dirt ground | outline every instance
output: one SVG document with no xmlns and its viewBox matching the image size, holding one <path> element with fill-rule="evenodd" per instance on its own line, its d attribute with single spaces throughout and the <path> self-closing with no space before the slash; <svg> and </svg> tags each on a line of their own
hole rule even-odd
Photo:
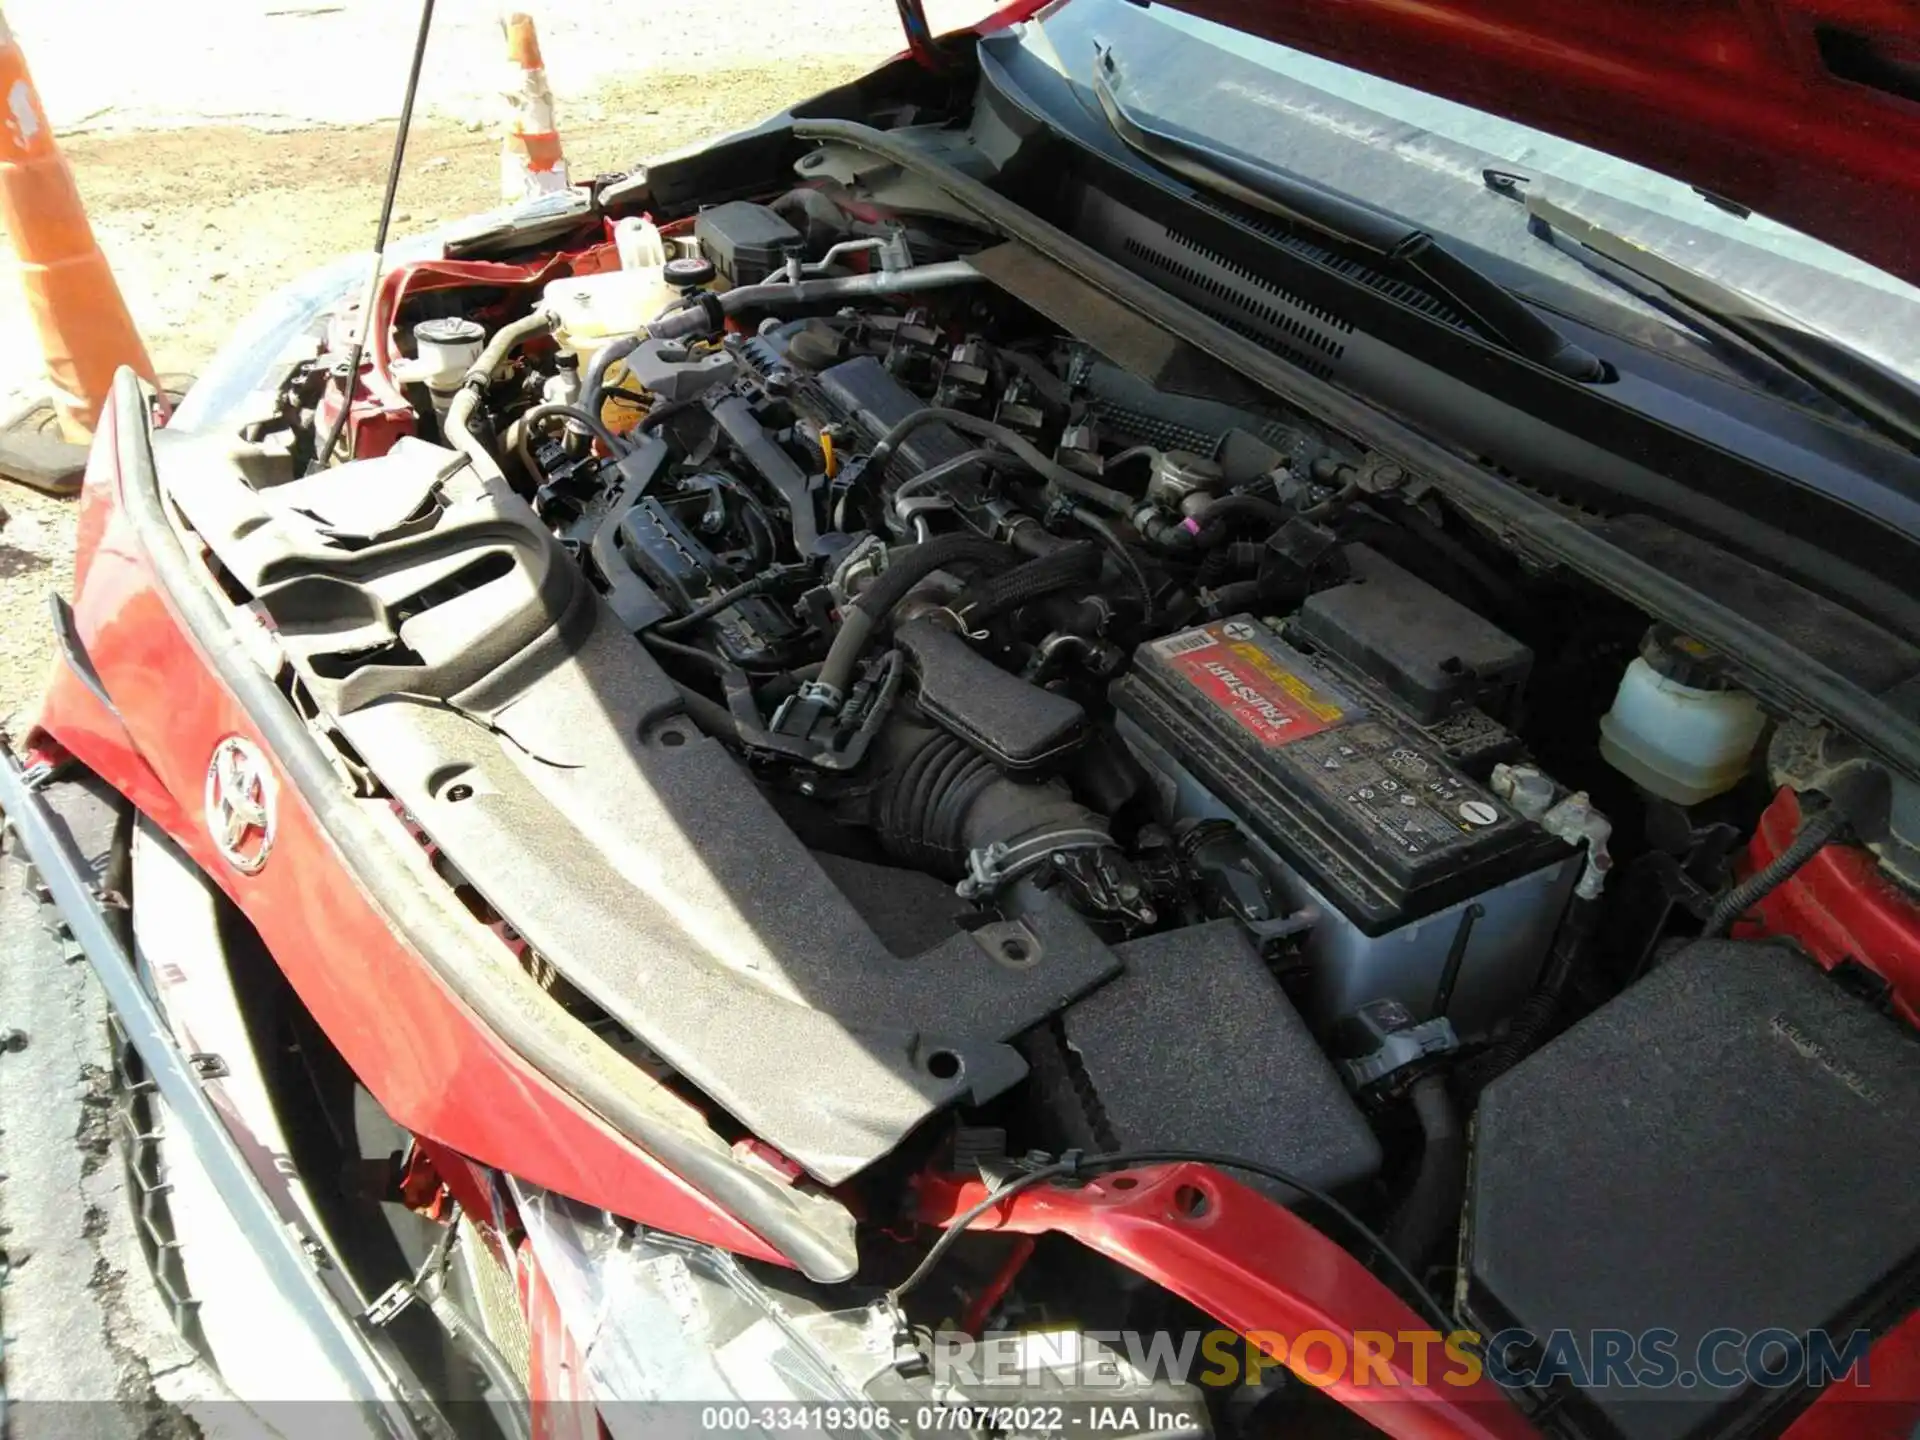
<svg viewBox="0 0 1920 1440">
<path fill-rule="evenodd" d="M 102 244 L 160 373 L 192 374 L 214 353 L 239 318 L 282 283 L 333 258 L 370 246 L 392 136 L 390 123 L 270 132 L 227 125 L 152 131 L 81 131 L 62 138 Z M 628 169 L 637 161 L 760 118 L 792 102 L 857 75 L 898 47 L 898 35 L 863 15 L 860 26 L 836 36 L 830 53 L 768 55 L 765 40 L 750 64 L 730 68 L 720 55 L 696 58 L 687 71 L 648 70 L 638 78 L 600 83 L 588 95 L 561 94 L 562 133 L 576 174 Z M 17 731 L 28 722 L 51 655 L 45 595 L 71 585 L 72 505 L 0 481 L 0 501 L 12 515 L 0 536 L 0 724 Z M 498 204 L 498 140 L 472 116 L 431 114 L 415 122 L 397 200 L 397 234 L 423 230 Z M 0 277 L 0 410 L 37 390 L 37 356 L 16 285 Z"/>
</svg>

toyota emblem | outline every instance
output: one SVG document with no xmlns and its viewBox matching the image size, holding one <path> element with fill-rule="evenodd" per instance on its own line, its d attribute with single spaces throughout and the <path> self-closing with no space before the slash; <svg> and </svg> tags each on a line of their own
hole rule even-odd
<svg viewBox="0 0 1920 1440">
<path fill-rule="evenodd" d="M 276 825 L 274 779 L 263 755 L 251 741 L 236 735 L 225 738 L 215 747 L 208 768 L 205 789 L 205 811 L 209 832 L 224 858 L 238 871 L 251 874 L 263 868 L 274 841 Z"/>
</svg>

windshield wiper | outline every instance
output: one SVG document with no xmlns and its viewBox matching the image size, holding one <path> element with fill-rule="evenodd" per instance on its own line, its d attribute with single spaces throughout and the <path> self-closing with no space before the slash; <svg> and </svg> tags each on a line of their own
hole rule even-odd
<svg viewBox="0 0 1920 1440">
<path fill-rule="evenodd" d="M 1369 253 L 1383 263 L 1412 273 L 1431 291 L 1448 301 L 1480 330 L 1512 352 L 1567 377 L 1588 383 L 1606 378 L 1607 369 L 1593 354 L 1568 340 L 1508 290 L 1447 250 L 1432 234 L 1338 192 L 1255 161 L 1149 127 L 1130 115 L 1115 93 L 1125 79 L 1110 47 L 1100 46 L 1096 53 L 1093 87 L 1110 129 L 1126 146 L 1154 164 L 1197 185 Z"/>
<path fill-rule="evenodd" d="M 1838 342 L 1806 330 L 1769 304 L 1662 256 L 1531 187 L 1523 195 L 1531 229 L 1551 245 L 1659 308 L 1679 311 L 1681 317 L 1716 340 L 1729 341 L 1767 361 L 1840 404 L 1884 434 L 1911 449 L 1920 449 L 1920 392 L 1896 374 Z M 1556 236 L 1564 236 L 1572 246 L 1559 244 Z M 1501 187 L 1510 196 L 1514 187 Z"/>
</svg>

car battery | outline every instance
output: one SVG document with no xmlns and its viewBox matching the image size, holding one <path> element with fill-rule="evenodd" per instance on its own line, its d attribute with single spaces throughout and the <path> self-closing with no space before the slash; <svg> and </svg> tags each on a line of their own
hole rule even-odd
<svg viewBox="0 0 1920 1440">
<path fill-rule="evenodd" d="M 1446 1014 L 1464 1038 L 1486 1034 L 1535 984 L 1578 869 L 1573 850 L 1509 808 L 1458 770 L 1438 746 L 1410 722 L 1370 706 L 1251 617 L 1242 616 L 1183 631 L 1138 647 L 1131 669 L 1110 688 L 1121 733 L 1155 775 L 1167 818 L 1228 818 L 1239 824 L 1267 855 L 1278 884 L 1295 906 L 1315 912 L 1304 946 L 1310 1017 L 1324 1027 L 1375 999 L 1396 998 L 1420 1019 Z"/>
</svg>

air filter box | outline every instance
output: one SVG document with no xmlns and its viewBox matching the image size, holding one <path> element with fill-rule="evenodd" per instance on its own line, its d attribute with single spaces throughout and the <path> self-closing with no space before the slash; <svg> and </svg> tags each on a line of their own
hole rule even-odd
<svg viewBox="0 0 1920 1440">
<path fill-rule="evenodd" d="M 1908 1312 L 1920 1292 L 1920 1041 L 1835 983 L 1796 950 L 1778 943 L 1697 942 L 1499 1079 L 1484 1092 L 1477 1111 L 1463 1255 L 1470 1311 L 1487 1334 L 1518 1326 L 1542 1338 L 1564 1330 L 1587 1348 L 1595 1331 L 1675 1331 L 1676 1386 L 1626 1385 L 1622 1376 L 1565 1394 L 1559 1412 L 1580 1436 L 1667 1440 L 1773 1433 L 1811 1396 L 1806 1384 L 1709 1386 L 1695 1375 L 1701 1340 L 1711 1332 L 1826 1331 L 1838 1349 L 1855 1328 L 1879 1330 Z M 1737 1343 L 1712 1358 L 1723 1379 L 1743 1353 Z"/>
</svg>

